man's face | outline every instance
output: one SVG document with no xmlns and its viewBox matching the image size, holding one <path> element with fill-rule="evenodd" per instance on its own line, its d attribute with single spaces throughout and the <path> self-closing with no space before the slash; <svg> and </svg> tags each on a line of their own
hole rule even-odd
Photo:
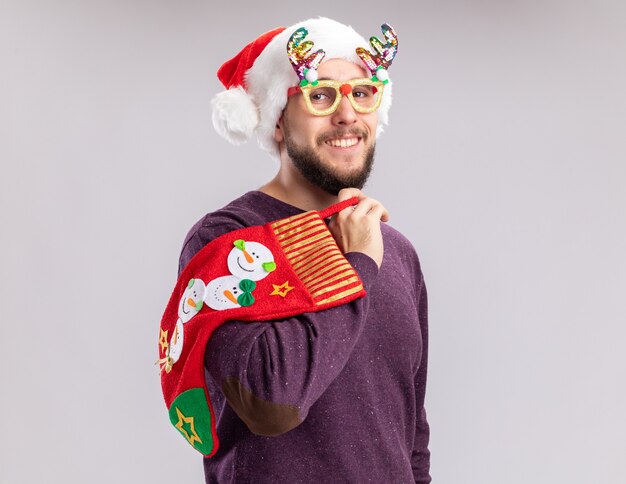
<svg viewBox="0 0 626 484">
<path fill-rule="evenodd" d="M 317 116 L 308 112 L 302 94 L 300 93 L 290 97 L 279 124 L 276 136 L 277 141 L 283 141 L 287 152 L 294 166 L 306 180 L 334 196 L 343 188 L 354 187 L 362 189 L 371 171 L 374 157 L 377 116 L 376 112 L 365 114 L 356 112 L 346 97 L 342 99 L 336 111 L 328 116 Z M 354 63 L 340 59 L 331 59 L 321 64 L 318 69 L 319 79 L 330 79 L 344 81 L 357 78 L 369 77 L 367 71 Z"/>
</svg>

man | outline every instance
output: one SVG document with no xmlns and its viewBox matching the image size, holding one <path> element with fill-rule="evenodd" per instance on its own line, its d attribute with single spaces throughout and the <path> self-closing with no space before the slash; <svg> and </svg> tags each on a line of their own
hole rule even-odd
<svg viewBox="0 0 626 484">
<path fill-rule="evenodd" d="M 356 195 L 359 204 L 343 210 L 331 219 L 328 226 L 338 245 L 363 282 L 367 296 L 333 308 L 270 322 L 227 322 L 215 330 L 205 349 L 206 380 L 215 412 L 220 443 L 218 452 L 204 461 L 206 482 L 416 482 L 429 483 L 429 429 L 424 408 L 427 362 L 427 313 L 426 290 L 417 255 L 408 240 L 384 223 L 389 215 L 381 203 L 361 193 L 373 162 L 376 137 L 387 120 L 391 89 L 385 75 L 397 48 L 394 31 L 383 25 L 387 44 L 380 44 L 382 54 L 367 65 L 368 53 L 356 54 L 356 47 L 366 47 L 366 41 L 347 26 L 320 17 L 262 35 L 221 67 L 218 75 L 228 90 L 214 99 L 214 123 L 219 133 L 236 144 L 256 134 L 262 147 L 280 159 L 280 168 L 273 180 L 201 219 L 187 234 L 180 260 L 181 272 L 196 253 L 221 234 L 322 208 Z"/>
</svg>

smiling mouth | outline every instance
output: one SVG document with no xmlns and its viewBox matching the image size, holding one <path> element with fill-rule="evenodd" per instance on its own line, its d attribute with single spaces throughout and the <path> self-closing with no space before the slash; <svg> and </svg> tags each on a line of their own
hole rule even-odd
<svg viewBox="0 0 626 484">
<path fill-rule="evenodd" d="M 238 256 L 236 260 L 238 265 L 242 270 L 243 270 L 247 272 L 254 272 L 254 268 L 250 270 L 245 268 L 240 264 Z"/>
<path fill-rule="evenodd" d="M 349 148 L 358 144 L 361 138 L 359 137 L 351 137 L 349 138 L 339 138 L 329 139 L 324 142 L 331 147 L 340 148 Z"/>
</svg>

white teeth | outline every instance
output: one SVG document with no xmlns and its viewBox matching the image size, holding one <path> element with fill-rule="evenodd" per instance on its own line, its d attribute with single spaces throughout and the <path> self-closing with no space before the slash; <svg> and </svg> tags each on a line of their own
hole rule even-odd
<svg viewBox="0 0 626 484">
<path fill-rule="evenodd" d="M 328 140 L 327 143 L 332 146 L 334 147 L 338 147 L 345 148 L 353 146 L 358 143 L 358 138 L 351 138 L 349 139 L 336 139 Z"/>
</svg>

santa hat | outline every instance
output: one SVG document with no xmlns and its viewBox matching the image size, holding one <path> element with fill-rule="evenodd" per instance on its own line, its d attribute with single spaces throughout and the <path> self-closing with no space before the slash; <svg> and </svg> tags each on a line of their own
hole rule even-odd
<svg viewBox="0 0 626 484">
<path fill-rule="evenodd" d="M 255 133 L 261 147 L 278 157 L 278 146 L 273 137 L 276 125 L 287 102 L 288 89 L 299 84 L 300 80 L 289 59 L 287 52 L 287 45 L 293 33 L 300 28 L 305 28 L 308 33 L 306 39 L 314 42 L 314 50 L 322 49 L 326 52 L 325 59 L 342 58 L 364 67 L 368 67 L 357 53 L 356 48 L 368 48 L 368 42 L 350 27 L 327 18 L 317 18 L 304 21 L 287 28 L 280 27 L 262 35 L 246 46 L 234 57 L 221 66 L 216 75 L 227 89 L 216 95 L 212 101 L 214 127 L 222 137 L 234 144 L 243 144 Z M 388 113 L 391 103 L 391 83 L 387 83 L 378 112 L 377 134 L 381 133 L 388 122 Z"/>
</svg>

